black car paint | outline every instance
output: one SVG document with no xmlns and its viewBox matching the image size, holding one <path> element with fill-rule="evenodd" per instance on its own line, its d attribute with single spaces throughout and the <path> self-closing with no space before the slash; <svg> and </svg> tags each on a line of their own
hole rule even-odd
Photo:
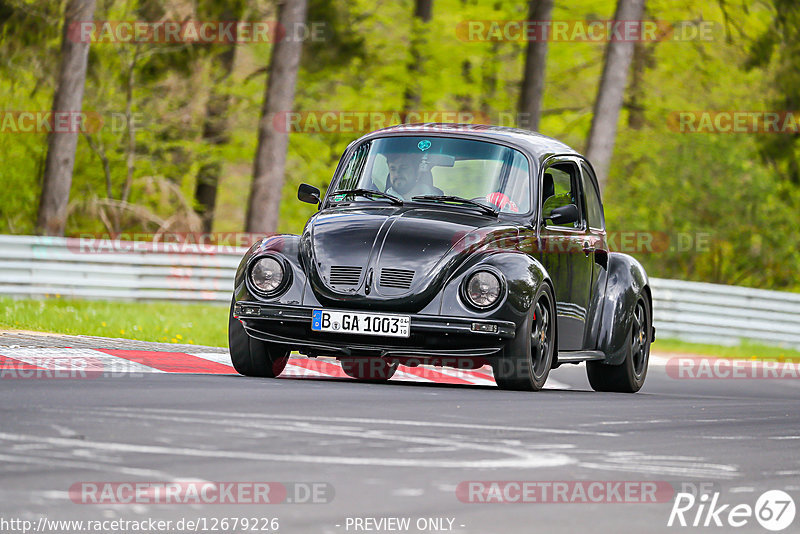
<svg viewBox="0 0 800 534">
<path fill-rule="evenodd" d="M 608 364 L 618 364 L 624 359 L 627 335 L 637 297 L 650 291 L 643 267 L 629 255 L 608 252 L 604 230 L 584 228 L 569 232 L 542 224 L 538 214 L 502 214 L 496 218 L 467 207 L 409 203 L 397 207 L 379 199 L 332 203 L 333 186 L 320 204 L 321 209 L 308 222 L 301 236 L 285 235 L 271 236 L 254 245 L 242 260 L 235 281 L 235 300 L 300 306 L 383 311 L 445 317 L 460 317 L 509 321 L 519 326 L 529 312 L 541 283 L 550 283 L 556 296 L 558 316 L 558 346 L 560 351 L 603 351 Z M 347 146 L 331 183 L 335 185 L 344 163 L 355 148 L 371 138 L 398 135 L 459 136 L 512 146 L 525 154 L 536 177 L 531 205 L 540 206 L 542 173 L 551 160 L 567 158 L 590 163 L 559 141 L 522 131 L 495 127 L 451 128 L 440 125 L 435 129 L 405 127 L 374 132 Z M 246 278 L 250 262 L 266 253 L 282 254 L 291 266 L 292 281 L 287 291 L 274 299 L 262 299 L 250 288 Z M 500 303 L 489 310 L 475 310 L 460 295 L 464 280 L 477 268 L 485 265 L 501 273 L 508 290 Z M 372 269 L 372 279 L 387 265 L 416 271 L 410 289 L 400 291 L 366 283 Z M 332 264 L 364 267 L 357 285 L 346 289 L 332 286 L 327 273 Z M 335 334 L 342 346 L 370 344 L 370 337 Z M 242 318 L 251 335 L 267 335 L 260 319 Z M 311 344 L 318 334 L 307 331 L 305 339 L 296 339 L 293 348 L 302 349 L 304 343 Z M 503 338 L 495 341 L 502 347 Z M 556 248 L 550 244 L 561 241 Z"/>
<path fill-rule="evenodd" d="M 637 299 L 642 295 L 646 295 L 648 304 L 652 307 L 652 297 L 646 273 L 641 264 L 629 255 L 618 253 L 608 253 L 608 270 L 604 271 L 599 285 L 605 285 L 605 292 L 601 300 L 595 308 L 595 312 L 588 326 L 589 340 L 595 344 L 596 348 L 606 355 L 605 362 L 614 365 L 621 363 L 625 357 L 630 326 Z"/>
</svg>

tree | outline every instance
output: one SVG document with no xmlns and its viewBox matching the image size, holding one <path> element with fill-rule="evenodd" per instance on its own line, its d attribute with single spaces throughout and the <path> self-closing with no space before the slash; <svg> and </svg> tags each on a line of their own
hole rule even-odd
<svg viewBox="0 0 800 534">
<path fill-rule="evenodd" d="M 48 146 L 37 220 L 37 228 L 40 233 L 47 235 L 63 235 L 64 233 L 78 137 L 78 132 L 70 128 L 60 131 L 54 128 L 50 133 L 48 139 Z M 95 0 L 69 0 L 66 6 L 62 35 L 61 58 L 57 87 L 53 100 L 51 121 L 54 126 L 59 115 L 73 117 L 81 112 L 88 59 L 89 43 L 76 38 L 75 34 L 71 32 L 77 23 L 92 21 L 95 7 Z"/>
<path fill-rule="evenodd" d="M 215 72 L 215 77 L 206 106 L 206 111 L 202 135 L 203 142 L 213 146 L 226 145 L 230 137 L 228 130 L 228 110 L 230 102 L 230 96 L 223 84 L 229 80 L 233 70 L 236 51 L 236 38 L 232 42 L 223 44 L 212 61 Z M 196 211 L 201 218 L 204 232 L 212 232 L 218 185 L 223 163 L 213 155 L 198 169 L 195 191 Z M 237 21 L 241 19 L 244 9 L 244 2 L 238 1 L 224 4 L 219 21 Z"/>
<path fill-rule="evenodd" d="M 424 76 L 423 64 L 425 63 L 425 25 L 431 21 L 432 17 L 433 0 L 415 0 L 415 9 L 413 18 L 410 51 L 411 58 L 407 68 L 407 77 L 408 81 L 404 95 L 404 102 L 403 106 L 405 113 L 419 108 L 421 99 L 419 84 L 419 78 Z"/>
<path fill-rule="evenodd" d="M 601 190 L 605 189 L 617 132 L 617 125 L 627 83 L 628 73 L 634 50 L 634 42 L 630 40 L 618 40 L 613 32 L 605 51 L 604 67 L 594 107 L 594 111 L 589 135 L 587 143 L 586 156 L 593 164 Z M 614 21 L 640 21 L 643 13 L 645 0 L 618 0 Z"/>
<path fill-rule="evenodd" d="M 268 233 L 277 229 L 288 145 L 288 132 L 281 131 L 272 124 L 276 113 L 290 111 L 293 106 L 297 76 L 302 52 L 302 40 L 289 34 L 285 38 L 277 39 L 271 54 L 265 93 L 259 125 L 257 147 L 254 162 L 253 178 L 246 222 L 246 231 Z M 307 0 L 287 0 L 279 6 L 278 19 L 279 29 L 295 29 L 306 21 Z"/>
<path fill-rule="evenodd" d="M 795 0 L 772 0 L 772 21 L 760 35 L 754 39 L 750 47 L 748 60 L 745 65 L 746 70 L 761 69 L 766 72 L 771 96 L 769 104 L 779 111 L 792 112 L 795 116 L 800 108 L 800 72 L 797 59 L 800 52 L 800 7 Z M 773 134 L 762 135 L 758 137 L 761 156 L 767 164 L 793 188 L 800 186 L 800 146 L 798 134 Z"/>
<path fill-rule="evenodd" d="M 519 118 L 518 123 L 521 127 L 536 131 L 539 127 L 544 89 L 548 42 L 548 34 L 541 34 L 537 38 L 529 39 L 527 46 L 523 79 L 518 106 Z M 529 0 L 529 20 L 540 23 L 549 22 L 551 18 L 554 0 Z"/>
</svg>

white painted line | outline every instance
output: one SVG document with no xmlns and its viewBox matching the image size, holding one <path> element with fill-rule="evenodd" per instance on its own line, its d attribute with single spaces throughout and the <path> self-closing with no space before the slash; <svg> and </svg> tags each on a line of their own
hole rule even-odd
<svg viewBox="0 0 800 534">
<path fill-rule="evenodd" d="M 432 383 L 436 383 L 437 381 L 427 378 L 423 376 L 420 376 L 407 372 L 397 369 L 391 380 L 404 381 L 415 382 Z"/>
<path fill-rule="evenodd" d="M 135 361 L 111 355 L 92 349 L 68 348 L 22 348 L 16 349 L 0 348 L 0 355 L 48 370 L 104 372 L 113 375 L 129 373 L 163 373 L 164 371 L 145 365 Z"/>
<path fill-rule="evenodd" d="M 558 390 L 572 389 L 572 386 L 553 379 L 548 377 L 548 378 L 543 389 Z"/>
<path fill-rule="evenodd" d="M 231 417 L 251 419 L 281 419 L 309 421 L 335 422 L 405 426 L 413 426 L 439 428 L 453 428 L 514 431 L 574 435 L 586 435 L 608 437 L 618 437 L 619 433 L 576 430 L 572 429 L 556 429 L 544 427 L 527 427 L 446 422 L 386 419 L 295 415 L 225 412 L 215 412 L 203 411 L 206 416 L 217 416 L 222 419 Z M 197 411 L 173 409 L 145 409 L 139 408 L 131 409 L 123 407 L 110 407 L 103 410 L 112 414 L 129 412 L 134 414 L 151 413 L 180 413 L 192 415 L 196 415 Z"/>
<path fill-rule="evenodd" d="M 207 352 L 200 352 L 198 353 L 185 353 L 192 356 L 206 360 L 225 365 L 232 366 L 230 355 L 228 352 L 221 352 L 217 353 Z"/>
<path fill-rule="evenodd" d="M 0 461 L 4 461 L 12 464 L 24 464 L 41 465 L 52 468 L 61 469 L 84 469 L 98 471 L 102 473 L 115 472 L 130 476 L 134 476 L 157 479 L 168 479 L 170 476 L 161 471 L 122 466 L 109 463 L 98 462 L 96 459 L 91 461 L 84 461 L 59 458 L 47 458 L 35 457 L 28 455 L 13 455 L 0 453 Z M 77 442 L 84 440 L 73 440 Z"/>
<path fill-rule="evenodd" d="M 461 379 L 469 382 L 474 385 L 489 386 L 496 386 L 496 383 L 491 375 L 492 374 L 486 374 L 482 372 L 475 372 L 479 370 L 474 370 L 470 372 L 454 368 L 438 367 L 434 367 L 433 369 L 448 376 Z"/>
<path fill-rule="evenodd" d="M 649 356 L 648 362 L 648 366 L 665 367 L 667 363 L 671 358 L 664 356 L 651 352 Z"/>
<path fill-rule="evenodd" d="M 300 378 L 304 377 L 319 378 L 329 378 L 334 376 L 319 371 L 292 364 L 290 359 L 290 361 L 280 376 L 283 377 L 296 377 Z"/>
<path fill-rule="evenodd" d="M 450 468 L 458 469 L 473 468 L 493 469 L 502 468 L 530 468 L 553 467 L 566 465 L 576 462 L 571 458 L 562 454 L 538 452 L 534 454 L 515 449 L 491 448 L 492 458 L 470 460 L 421 458 L 359 457 L 295 454 L 291 453 L 269 453 L 223 450 L 206 450 L 187 447 L 172 447 L 114 442 L 99 442 L 77 439 L 48 437 L 0 432 L 0 439 L 12 442 L 37 442 L 79 450 L 84 449 L 136 454 L 148 454 L 194 458 L 220 458 L 241 460 L 363 466 Z M 491 447 L 436 438 L 412 438 L 396 435 L 383 438 L 398 441 L 454 443 L 461 448 L 478 450 L 486 448 L 488 453 Z M 360 431 L 360 435 L 371 439 L 382 437 L 377 433 Z M 497 454 L 508 454 L 508 457 L 497 458 Z M 307 427 L 301 426 L 299 429 L 309 431 Z"/>
</svg>

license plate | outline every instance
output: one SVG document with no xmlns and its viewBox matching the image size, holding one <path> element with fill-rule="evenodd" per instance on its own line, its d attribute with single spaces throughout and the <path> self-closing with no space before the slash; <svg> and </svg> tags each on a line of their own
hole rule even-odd
<svg viewBox="0 0 800 534">
<path fill-rule="evenodd" d="M 312 311 L 312 324 L 311 328 L 313 331 L 400 337 L 410 337 L 410 316 L 399 315 L 325 310 L 318 310 Z"/>
</svg>

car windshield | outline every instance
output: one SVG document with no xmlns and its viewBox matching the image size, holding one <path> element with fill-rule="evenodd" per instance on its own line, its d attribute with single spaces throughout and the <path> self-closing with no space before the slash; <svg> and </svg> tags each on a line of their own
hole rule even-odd
<svg viewBox="0 0 800 534">
<path fill-rule="evenodd" d="M 373 139 L 359 146 L 345 164 L 344 171 L 331 197 L 333 201 L 388 201 L 386 195 L 405 201 L 424 196 L 438 196 L 457 197 L 475 201 L 507 213 L 529 213 L 531 199 L 528 161 L 524 155 L 515 149 L 488 142 L 456 138 L 408 136 Z M 360 194 L 344 196 L 340 193 L 349 190 L 366 190 L 386 194 L 381 195 Z"/>
</svg>

